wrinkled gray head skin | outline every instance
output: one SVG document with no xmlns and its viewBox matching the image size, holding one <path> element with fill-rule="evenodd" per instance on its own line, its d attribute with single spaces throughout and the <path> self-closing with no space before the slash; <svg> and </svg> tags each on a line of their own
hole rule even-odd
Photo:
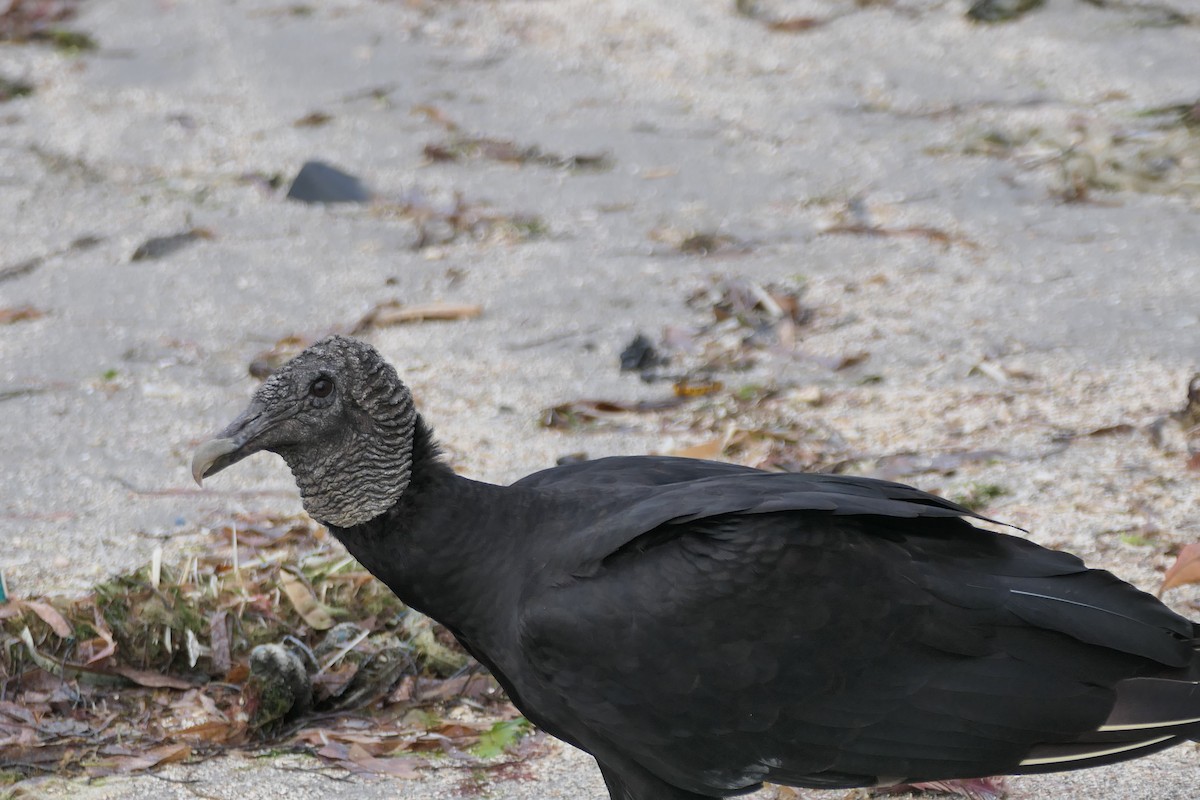
<svg viewBox="0 0 1200 800">
<path fill-rule="evenodd" d="M 332 336 L 315 343 L 275 372 L 258 390 L 246 410 L 217 437 L 199 447 L 193 458 L 193 474 L 198 482 L 261 449 L 279 454 L 288 463 L 301 493 L 306 512 L 328 526 L 348 527 L 371 520 L 391 508 L 410 482 L 416 414 L 410 392 L 376 350 L 367 343 L 341 336 Z"/>
</svg>

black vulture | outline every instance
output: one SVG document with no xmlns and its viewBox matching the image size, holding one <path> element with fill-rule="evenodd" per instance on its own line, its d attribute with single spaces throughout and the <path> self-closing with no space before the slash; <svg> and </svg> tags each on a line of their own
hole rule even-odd
<svg viewBox="0 0 1200 800">
<path fill-rule="evenodd" d="M 548 469 L 504 487 L 459 477 L 446 465 L 406 386 L 373 347 L 336 335 L 311 346 L 263 383 L 242 415 L 194 454 L 193 473 L 198 481 L 260 450 L 278 453 L 291 468 L 309 515 L 326 525 L 357 559 L 408 604 L 442 623 L 496 678 L 519 709 L 541 729 L 595 756 L 613 800 L 692 800 L 749 793 L 765 781 L 802 787 L 841 788 L 1077 769 L 1145 755 L 1200 736 L 1200 630 L 1151 596 L 1073 556 L 977 526 L 977 513 L 900 483 L 837 475 L 770 473 L 736 465 L 670 457 L 614 457 Z"/>
</svg>

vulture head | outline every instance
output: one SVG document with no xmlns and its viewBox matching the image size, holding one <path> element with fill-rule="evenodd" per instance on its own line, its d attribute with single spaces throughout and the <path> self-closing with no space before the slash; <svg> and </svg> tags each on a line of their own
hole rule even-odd
<svg viewBox="0 0 1200 800">
<path fill-rule="evenodd" d="M 410 482 L 416 415 L 411 394 L 392 368 L 372 346 L 349 337 L 330 336 L 314 344 L 274 373 L 256 392 L 248 407 L 231 424 L 196 450 L 191 469 L 197 482 L 259 451 L 279 453 L 289 465 L 300 491 L 306 512 L 322 523 L 348 528 L 379 516 L 394 505 Z"/>
</svg>

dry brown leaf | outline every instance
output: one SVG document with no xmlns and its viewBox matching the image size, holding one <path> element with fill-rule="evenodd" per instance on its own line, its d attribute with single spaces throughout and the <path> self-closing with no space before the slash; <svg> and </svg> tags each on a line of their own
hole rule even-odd
<svg viewBox="0 0 1200 800">
<path fill-rule="evenodd" d="M 337 731 L 324 729 L 317 731 L 306 731 L 297 738 L 322 745 L 316 752 L 317 755 L 335 762 L 350 772 L 383 774 L 404 778 L 413 778 L 418 776 L 417 768 L 425 764 L 415 757 L 380 757 L 374 754 L 395 751 L 394 744 L 380 741 L 378 736 L 361 736 L 345 735 Z M 315 738 L 311 735 L 315 733 L 320 735 Z"/>
<path fill-rule="evenodd" d="M 186 744 L 173 744 L 154 748 L 142 754 L 125 756 L 115 756 L 109 762 L 109 766 L 115 771 L 120 773 L 138 771 L 158 766 L 182 761 L 189 757 L 192 751 L 190 746 Z"/>
<path fill-rule="evenodd" d="M 335 624 L 333 618 L 326 609 L 317 599 L 309 587 L 294 574 L 285 570 L 280 572 L 280 581 L 283 591 L 297 611 L 309 626 L 316 630 L 327 630 Z"/>
<path fill-rule="evenodd" d="M 312 745 L 321 744 L 322 746 L 316 751 L 316 755 L 335 761 L 349 761 L 349 746 L 341 742 L 327 740 L 325 731 L 315 730 L 301 732 L 297 739 L 309 741 Z M 311 739 L 313 734 L 321 734 L 316 740 Z"/>
<path fill-rule="evenodd" d="M 424 146 L 423 151 L 423 155 L 432 162 L 446 162 L 459 160 L 460 156 L 449 147 L 445 145 L 430 143 Z"/>
<path fill-rule="evenodd" d="M 348 662 L 340 665 L 336 668 L 327 670 L 314 676 L 312 683 L 314 691 L 318 699 L 322 701 L 335 697 L 340 697 L 345 691 L 359 671 L 359 664 Z"/>
<path fill-rule="evenodd" d="M 731 422 L 720 436 L 711 440 L 692 446 L 673 451 L 670 455 L 689 458 L 712 460 L 721 460 L 724 453 L 739 432 Z"/>
<path fill-rule="evenodd" d="M 32 611 L 48 625 L 60 638 L 69 639 L 74 637 L 73 630 L 62 614 L 47 603 L 30 600 L 25 600 L 20 603 Z"/>
<path fill-rule="evenodd" d="M 341 760 L 349 760 L 349 745 L 358 745 L 371 755 L 384 755 L 393 753 L 406 746 L 404 739 L 398 741 L 394 728 L 369 728 L 349 731 L 332 727 L 328 728 L 311 728 L 299 731 L 293 740 L 319 746 L 327 752 L 317 752 L 326 757 Z M 418 726 L 422 731 L 424 726 Z"/>
<path fill-rule="evenodd" d="M 726 442 L 726 437 L 722 436 L 699 444 L 672 451 L 670 455 L 679 457 L 709 460 L 716 460 L 721 458 Z"/>
<path fill-rule="evenodd" d="M 45 312 L 30 305 L 7 308 L 0 308 L 0 324 L 11 324 L 22 321 L 34 320 L 44 316 Z"/>
<path fill-rule="evenodd" d="M 1176 560 L 1164 575 L 1163 582 L 1158 591 L 1160 597 L 1166 590 L 1190 583 L 1200 583 L 1200 543 L 1191 543 L 1182 548 Z"/>
<path fill-rule="evenodd" d="M 110 637 L 98 637 L 79 643 L 79 655 L 85 665 L 93 665 L 110 657 L 117 651 L 116 642 Z"/>
<path fill-rule="evenodd" d="M 250 673 L 248 663 L 244 662 L 240 662 L 233 665 L 227 673 L 222 678 L 222 682 L 232 684 L 244 684 L 248 679 Z"/>
<path fill-rule="evenodd" d="M 28 706 L 28 703 L 20 704 L 5 700 L 0 702 L 0 715 L 4 715 L 20 721 L 28 725 L 35 725 L 38 721 Z"/>
<path fill-rule="evenodd" d="M 393 757 L 381 758 L 371 755 L 361 744 L 352 744 L 348 749 L 348 760 L 363 770 L 374 773 L 409 779 L 419 777 L 417 767 L 421 762 L 414 758 L 404 757 Z"/>
<path fill-rule="evenodd" d="M 1004 777 L 989 777 L 969 779 L 951 779 L 942 781 L 920 782 L 909 784 L 899 784 L 881 789 L 877 789 L 873 792 L 880 795 L 897 794 L 931 794 L 965 798 L 969 800 L 1002 800 L 1008 796 L 1009 790 Z"/>
<path fill-rule="evenodd" d="M 182 737 L 195 737 L 208 742 L 226 742 L 240 734 L 241 730 L 229 722 L 222 720 L 213 720 L 198 724 L 177 731 L 174 735 Z"/>
<path fill-rule="evenodd" d="M 183 690 L 194 688 L 194 684 L 179 678 L 153 671 L 136 669 L 129 667 L 118 667 L 112 671 L 128 679 L 141 686 L 152 688 L 166 688 Z"/>
<path fill-rule="evenodd" d="M 333 116 L 326 112 L 317 110 L 299 118 L 292 123 L 293 127 L 302 128 L 320 127 L 332 121 Z"/>
<path fill-rule="evenodd" d="M 399 680 L 386 700 L 386 704 L 407 703 L 413 699 L 416 688 L 416 677 L 411 675 L 406 675 Z"/>
<path fill-rule="evenodd" d="M 478 737 L 478 735 L 491 726 L 486 724 L 474 726 L 469 725 L 458 722 L 444 722 L 428 730 L 429 733 L 434 733 L 440 736 L 452 739 L 469 739 Z"/>
<path fill-rule="evenodd" d="M 89 645 L 88 650 L 93 651 L 86 659 L 85 664 L 89 665 L 107 658 L 111 656 L 116 652 L 117 646 L 112 632 L 97 606 L 93 608 L 93 627 L 97 633 L 97 637 L 85 644 Z M 96 647 L 96 642 L 102 642 L 104 646 L 98 649 Z"/>
<path fill-rule="evenodd" d="M 678 242 L 676 246 L 681 253 L 692 255 L 712 255 L 733 244 L 734 240 L 729 236 L 713 232 L 700 232 L 690 234 Z"/>
<path fill-rule="evenodd" d="M 485 673 L 469 673 L 446 679 L 442 679 L 406 676 L 399 682 L 388 699 L 388 703 L 394 703 L 414 701 L 423 703 L 443 700 L 455 697 L 463 697 L 478 699 L 486 697 L 495 691 L 496 685 L 493 678 Z"/>
</svg>

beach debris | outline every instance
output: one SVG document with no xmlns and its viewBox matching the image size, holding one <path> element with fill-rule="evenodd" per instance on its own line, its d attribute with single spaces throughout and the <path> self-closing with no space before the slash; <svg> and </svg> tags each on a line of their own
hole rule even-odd
<svg viewBox="0 0 1200 800">
<path fill-rule="evenodd" d="M 1200 543 L 1191 543 L 1184 546 L 1180 551 L 1175 561 L 1167 570 L 1157 593 L 1160 598 L 1166 590 L 1188 584 L 1200 583 Z"/>
<path fill-rule="evenodd" d="M 329 123 L 334 119 L 333 115 L 323 111 L 318 110 L 309 113 L 293 121 L 292 126 L 298 128 L 312 128 L 321 127 Z"/>
<path fill-rule="evenodd" d="M 619 357 L 620 371 L 644 371 L 656 368 L 669 362 L 669 358 L 661 354 L 648 337 L 639 332 L 621 352 Z"/>
<path fill-rule="evenodd" d="M 1010 21 L 1018 18 L 1029 12 L 1042 6 L 1046 0 L 973 0 L 966 13 L 967 18 L 977 22 L 993 23 Z"/>
<path fill-rule="evenodd" d="M 564 155 L 546 151 L 535 145 L 522 146 L 508 140 L 484 136 L 474 136 L 455 133 L 441 142 L 426 144 L 423 149 L 424 156 L 431 162 L 460 162 L 470 160 L 488 160 L 520 165 L 530 164 L 573 171 L 588 171 L 597 172 L 611 170 L 615 162 L 610 154 L 601 152 Z"/>
<path fill-rule="evenodd" d="M 286 195 L 287 199 L 313 204 L 322 203 L 364 203 L 371 200 L 371 194 L 359 178 L 321 161 L 309 161 L 303 164 L 293 181 Z"/>
<path fill-rule="evenodd" d="M 28 304 L 14 307 L 0 308 L 0 325 L 7 325 L 25 321 L 35 320 L 45 316 L 46 312 L 43 310 L 34 306 Z"/>
<path fill-rule="evenodd" d="M 212 240 L 215 236 L 209 228 L 195 227 L 178 233 L 159 237 L 152 237 L 141 244 L 133 253 L 129 259 L 134 262 L 160 259 L 172 254 L 198 241 L 205 240 Z"/>
<path fill-rule="evenodd" d="M 0 757 L 7 782 L 48 772 L 95 776 L 151 769 L 163 764 L 210 757 L 230 749 L 275 745 L 305 750 L 353 771 L 412 774 L 426 763 L 424 754 L 448 753 L 471 760 L 494 752 L 497 745 L 520 758 L 523 735 L 506 736 L 494 725 L 520 719 L 493 679 L 470 659 L 447 631 L 404 606 L 307 518 L 248 514 L 211 528 L 201 549 L 173 565 L 157 558 L 145 567 L 111 578 L 83 597 L 10 597 L 0 604 Z M 340 621 L 322 631 L 314 607 Z M 452 713 L 464 701 L 470 701 L 469 722 Z M 303 588 L 305 600 L 295 603 L 296 584 Z"/>
</svg>

